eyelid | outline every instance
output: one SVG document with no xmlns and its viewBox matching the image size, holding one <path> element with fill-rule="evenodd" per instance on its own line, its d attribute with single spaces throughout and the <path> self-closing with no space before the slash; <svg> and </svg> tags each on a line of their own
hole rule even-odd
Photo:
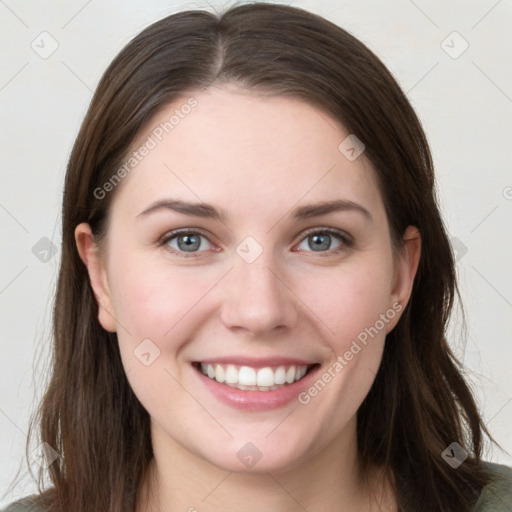
<svg viewBox="0 0 512 512">
<path fill-rule="evenodd" d="M 177 235 L 181 233 L 190 234 L 199 234 L 203 236 L 209 240 L 209 234 L 205 231 L 202 228 L 179 228 L 168 232 L 161 237 L 160 240 L 161 243 L 166 243 Z"/>
<path fill-rule="evenodd" d="M 354 240 L 348 233 L 342 230 L 336 228 L 324 227 L 314 227 L 304 230 L 306 231 L 301 232 L 302 234 L 301 242 L 306 238 L 312 234 L 321 233 L 326 233 L 330 235 L 334 235 L 342 239 L 346 245 L 352 244 Z M 329 252 L 328 250 L 324 252 Z"/>
</svg>

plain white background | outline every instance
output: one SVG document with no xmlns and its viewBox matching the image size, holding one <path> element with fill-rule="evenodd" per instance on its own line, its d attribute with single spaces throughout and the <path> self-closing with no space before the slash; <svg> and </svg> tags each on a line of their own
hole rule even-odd
<svg viewBox="0 0 512 512">
<path fill-rule="evenodd" d="M 449 333 L 454 352 L 468 368 L 467 373 L 490 431 L 507 453 L 487 448 L 486 459 L 512 465 L 512 381 L 511 377 L 512 279 L 511 262 L 512 174 L 509 159 L 512 129 L 512 3 L 508 0 L 453 1 L 411 0 L 380 1 L 376 0 L 297 0 L 290 3 L 323 15 L 358 37 L 378 55 L 396 77 L 422 121 L 433 152 L 442 211 L 456 251 L 460 284 L 468 319 L 466 335 L 461 328 L 460 315 L 455 316 Z M 82 0 L 58 1 L 0 0 L 0 42 L 2 46 L 0 84 L 1 134 L 0 227 L 3 245 L 0 273 L 1 348 L 0 367 L 0 506 L 35 489 L 27 477 L 15 491 L 5 494 L 23 458 L 28 421 L 43 391 L 46 376 L 44 366 L 49 344 L 52 301 L 59 262 L 60 240 L 60 203 L 66 162 L 79 127 L 99 77 L 118 51 L 146 25 L 176 11 L 197 8 L 213 10 L 207 2 Z M 209 1 L 218 10 L 231 3 L 213 0 Z"/>
</svg>

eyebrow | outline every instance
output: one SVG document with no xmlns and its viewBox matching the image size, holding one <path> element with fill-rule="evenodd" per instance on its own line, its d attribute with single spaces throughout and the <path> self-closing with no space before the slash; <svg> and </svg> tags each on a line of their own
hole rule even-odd
<svg viewBox="0 0 512 512">
<path fill-rule="evenodd" d="M 223 222 L 227 221 L 228 216 L 222 208 L 218 209 L 208 203 L 200 202 L 186 202 L 181 200 L 169 199 L 162 199 L 154 203 L 137 215 L 137 217 L 142 217 L 154 212 L 164 210 L 171 210 L 191 216 L 218 220 Z M 372 221 L 372 216 L 370 212 L 360 204 L 347 200 L 338 199 L 336 200 L 321 202 L 307 205 L 297 208 L 293 213 L 293 217 L 297 220 L 303 220 L 336 212 L 353 212 L 362 214 L 368 220 Z"/>
</svg>

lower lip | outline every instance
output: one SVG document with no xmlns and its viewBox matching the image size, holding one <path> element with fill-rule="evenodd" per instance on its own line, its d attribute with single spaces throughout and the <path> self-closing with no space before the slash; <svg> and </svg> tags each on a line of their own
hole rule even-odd
<svg viewBox="0 0 512 512">
<path fill-rule="evenodd" d="M 240 390 L 218 382 L 202 374 L 200 370 L 194 366 L 194 370 L 209 391 L 221 402 L 228 405 L 239 409 L 252 411 L 269 410 L 280 408 L 294 400 L 303 391 L 311 385 L 319 368 L 319 365 L 312 368 L 301 380 L 274 390 L 268 391 L 250 391 Z"/>
</svg>

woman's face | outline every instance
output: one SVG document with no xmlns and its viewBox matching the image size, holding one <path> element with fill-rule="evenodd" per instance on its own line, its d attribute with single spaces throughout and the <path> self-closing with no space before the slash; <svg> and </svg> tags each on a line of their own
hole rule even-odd
<svg viewBox="0 0 512 512">
<path fill-rule="evenodd" d="M 104 252 L 92 252 L 87 224 L 78 226 L 76 236 L 82 259 L 86 262 L 100 307 L 99 320 L 105 329 L 117 332 L 122 359 L 131 387 L 152 418 L 153 433 L 165 446 L 173 446 L 229 471 L 287 470 L 329 449 L 354 441 L 356 412 L 370 389 L 380 363 L 386 334 L 395 326 L 408 299 L 419 256 L 419 240 L 413 228 L 408 229 L 404 255 L 394 259 L 386 215 L 374 174 L 361 151 L 335 119 L 296 98 L 260 95 L 230 86 L 214 87 L 186 96 L 160 110 L 146 125 L 132 147 L 125 170 L 118 173 L 119 180 L 106 185 L 96 194 L 114 194 Z"/>
</svg>

